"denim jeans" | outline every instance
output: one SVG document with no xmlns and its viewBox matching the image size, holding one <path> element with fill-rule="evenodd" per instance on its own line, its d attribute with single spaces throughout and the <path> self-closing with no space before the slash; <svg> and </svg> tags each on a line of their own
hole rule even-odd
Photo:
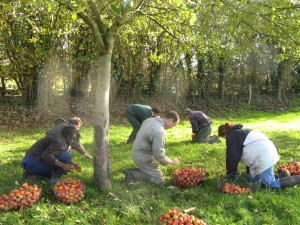
<svg viewBox="0 0 300 225">
<path fill-rule="evenodd" d="M 23 161 L 22 162 L 23 169 L 27 171 L 28 174 L 37 175 L 44 175 L 48 176 L 54 174 L 60 176 L 61 176 L 68 173 L 62 168 L 54 165 L 50 165 L 45 162 L 42 160 L 36 160 L 29 157 L 24 157 Z M 61 162 L 65 163 L 66 164 L 70 164 L 71 162 L 72 157 L 71 153 L 67 151 L 63 151 L 58 155 L 57 159 Z"/>
<path fill-rule="evenodd" d="M 249 172 L 249 177 L 251 181 L 259 181 L 257 180 L 261 179 L 261 181 L 266 187 L 275 188 L 279 189 L 280 188 L 280 184 L 279 179 L 276 179 L 273 171 L 274 169 L 274 167 L 272 166 L 263 172 L 254 177 Z"/>
</svg>

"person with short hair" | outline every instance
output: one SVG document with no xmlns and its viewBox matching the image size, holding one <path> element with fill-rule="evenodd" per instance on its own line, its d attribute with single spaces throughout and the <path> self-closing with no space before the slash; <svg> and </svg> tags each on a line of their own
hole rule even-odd
<svg viewBox="0 0 300 225">
<path fill-rule="evenodd" d="M 226 172 L 229 177 L 235 175 L 237 172 L 238 164 L 241 160 L 246 166 L 250 180 L 255 182 L 261 179 L 261 182 L 267 187 L 279 189 L 280 188 L 292 187 L 300 183 L 300 176 L 290 176 L 286 173 L 274 174 L 274 165 L 279 161 L 279 157 L 277 149 L 273 142 L 266 137 L 263 133 L 249 129 L 245 129 L 242 124 L 236 124 L 226 123 L 219 126 L 218 131 L 219 136 L 226 139 Z"/>
<path fill-rule="evenodd" d="M 132 104 L 128 106 L 125 111 L 125 116 L 126 118 L 133 128 L 133 129 L 126 143 L 128 144 L 133 142 L 134 141 L 139 130 L 143 121 L 151 117 L 155 117 L 159 115 L 160 113 L 160 109 L 155 107 L 153 107 L 153 108 L 147 105 L 137 104 Z"/>
<path fill-rule="evenodd" d="M 36 142 L 29 150 L 26 154 L 22 162 L 23 169 L 25 170 L 27 176 L 34 175 L 38 175 L 43 177 L 47 177 L 51 178 L 51 183 L 55 183 L 59 178 L 68 172 L 75 168 L 79 170 L 80 165 L 72 163 L 72 155 L 68 150 L 70 145 L 77 139 L 77 131 L 75 127 L 71 126 L 65 126 L 62 130 L 60 136 L 52 135 L 47 135 L 43 138 Z"/>
<path fill-rule="evenodd" d="M 215 143 L 220 142 L 219 138 L 215 135 L 211 137 L 212 129 L 212 121 L 210 117 L 206 115 L 203 111 L 194 111 L 189 108 L 185 110 L 187 118 L 188 118 L 192 127 L 192 141 L 194 142 L 203 143 L 207 143 L 211 144 Z"/>
<path fill-rule="evenodd" d="M 177 125 L 180 119 L 178 113 L 174 111 L 170 111 L 165 114 L 163 118 L 159 117 L 151 118 L 146 119 L 142 124 L 140 129 L 137 134 L 136 139 L 133 146 L 131 156 L 133 160 L 138 167 L 134 169 L 129 169 L 125 171 L 125 180 L 128 186 L 134 181 L 139 180 L 155 183 L 160 183 L 164 182 L 164 177 L 160 169 L 159 164 L 164 165 L 164 166 L 169 164 L 178 165 L 179 163 L 178 157 L 171 159 L 166 155 L 166 151 L 164 146 L 166 134 L 166 129 L 170 129 Z"/>
<path fill-rule="evenodd" d="M 53 135 L 59 137 L 61 136 L 62 129 L 67 126 L 72 126 L 76 129 L 77 133 L 76 139 L 71 145 L 71 149 L 72 151 L 75 150 L 89 158 L 93 158 L 92 157 L 90 154 L 80 142 L 80 134 L 79 132 L 80 128 L 83 124 L 82 120 L 78 117 L 77 117 L 73 116 L 75 117 L 70 117 L 70 118 L 66 120 L 62 118 L 57 119 L 54 124 L 54 127 L 47 132 L 46 135 L 46 136 Z"/>
</svg>

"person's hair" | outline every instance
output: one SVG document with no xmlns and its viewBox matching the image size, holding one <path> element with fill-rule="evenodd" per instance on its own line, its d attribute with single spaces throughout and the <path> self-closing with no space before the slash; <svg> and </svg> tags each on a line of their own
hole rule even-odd
<svg viewBox="0 0 300 225">
<path fill-rule="evenodd" d="M 159 114 L 161 112 L 159 108 L 155 107 L 153 107 L 152 110 L 153 113 Z"/>
<path fill-rule="evenodd" d="M 192 110 L 190 108 L 186 108 L 184 111 L 186 115 L 190 113 Z"/>
<path fill-rule="evenodd" d="M 180 118 L 178 113 L 176 111 L 172 110 L 172 111 L 167 112 L 164 117 L 167 119 L 173 119 L 173 122 L 178 122 Z"/>
<path fill-rule="evenodd" d="M 82 120 L 78 117 L 74 117 L 76 116 L 69 118 L 68 121 L 73 125 L 82 125 L 83 124 Z"/>
<path fill-rule="evenodd" d="M 220 125 L 218 129 L 218 136 L 223 137 L 227 135 L 229 131 L 232 127 L 233 126 L 235 125 L 230 123 L 226 123 L 221 125 Z"/>
<path fill-rule="evenodd" d="M 65 126 L 62 130 L 62 134 L 64 138 L 67 138 L 71 136 L 75 136 L 73 137 L 76 138 L 78 133 L 75 127 L 71 126 Z"/>
</svg>

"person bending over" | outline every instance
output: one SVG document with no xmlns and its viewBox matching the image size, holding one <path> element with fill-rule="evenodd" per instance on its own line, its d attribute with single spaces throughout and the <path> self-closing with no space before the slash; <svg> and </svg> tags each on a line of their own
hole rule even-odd
<svg viewBox="0 0 300 225">
<path fill-rule="evenodd" d="M 282 188 L 291 187 L 300 184 L 300 176 L 290 176 L 284 177 L 287 173 L 278 174 L 274 174 L 274 166 L 279 160 L 279 156 L 276 148 L 273 142 L 266 137 L 263 133 L 249 129 L 244 129 L 242 124 L 234 124 L 226 123 L 219 126 L 218 131 L 219 136 L 226 139 L 226 170 L 229 177 L 237 173 L 238 164 L 240 161 L 246 165 L 248 174 L 251 181 L 257 181 L 261 178 L 261 182 L 267 187 L 274 188 Z"/>
<path fill-rule="evenodd" d="M 147 105 L 137 104 L 132 104 L 128 106 L 125 111 L 125 116 L 126 118 L 133 128 L 133 129 L 126 143 L 128 144 L 134 142 L 134 141 L 143 121 L 147 119 L 147 118 L 154 117 L 158 116 L 160 113 L 160 109 L 156 108 L 153 108 Z"/>
</svg>

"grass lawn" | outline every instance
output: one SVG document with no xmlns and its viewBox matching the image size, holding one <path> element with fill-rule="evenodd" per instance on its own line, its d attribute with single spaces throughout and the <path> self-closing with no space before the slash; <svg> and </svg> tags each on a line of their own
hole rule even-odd
<svg viewBox="0 0 300 225">
<path fill-rule="evenodd" d="M 130 157 L 131 145 L 124 144 L 131 130 L 130 126 L 111 124 L 109 133 L 112 180 L 113 186 L 111 190 L 104 192 L 97 191 L 93 184 L 93 161 L 75 152 L 73 161 L 82 165 L 82 173 L 70 173 L 65 177 L 76 177 L 82 180 L 86 185 L 86 195 L 82 202 L 69 206 L 57 201 L 52 192 L 48 181 L 43 182 L 43 187 L 41 200 L 30 208 L 20 211 L 0 212 L 0 224 L 6 225 L 11 224 L 72 224 L 125 225 L 130 224 L 135 225 L 142 224 L 146 225 L 157 224 L 157 217 L 169 209 L 177 207 L 181 210 L 192 207 L 197 207 L 191 214 L 203 220 L 209 225 L 222 224 L 251 224 L 255 225 L 264 224 L 300 224 L 300 186 L 281 190 L 261 189 L 257 192 L 243 195 L 229 195 L 221 193 L 217 188 L 216 177 L 225 172 L 225 143 L 223 139 L 221 143 L 212 145 L 190 143 L 191 129 L 189 122 L 183 119 L 179 125 L 172 129 L 167 131 L 166 150 L 169 157 L 179 157 L 181 164 L 176 167 L 172 165 L 161 167 L 167 181 L 162 185 L 156 185 L 139 182 L 130 187 L 125 186 L 123 170 L 135 166 Z M 287 112 L 269 113 L 242 111 L 231 113 L 231 116 L 213 116 L 213 133 L 217 134 L 217 127 L 224 122 L 241 123 L 248 128 L 259 130 L 267 135 L 277 146 L 281 157 L 277 166 L 287 162 L 292 159 L 300 160 L 300 137 L 299 133 L 300 121 L 300 114 L 299 109 L 291 109 Z M 0 135 L 0 188 L 13 186 L 16 180 L 21 182 L 23 171 L 21 167 L 21 161 L 25 153 L 34 142 L 43 136 L 48 127 L 40 129 L 8 132 L 1 128 Z M 203 184 L 192 188 L 179 188 L 174 185 L 171 176 L 174 169 L 186 166 L 185 162 L 193 161 L 195 166 L 205 167 L 209 175 Z M 93 131 L 91 127 L 82 127 L 82 143 L 91 153 L 93 149 Z M 239 165 L 239 171 L 245 172 L 244 165 Z"/>
</svg>

